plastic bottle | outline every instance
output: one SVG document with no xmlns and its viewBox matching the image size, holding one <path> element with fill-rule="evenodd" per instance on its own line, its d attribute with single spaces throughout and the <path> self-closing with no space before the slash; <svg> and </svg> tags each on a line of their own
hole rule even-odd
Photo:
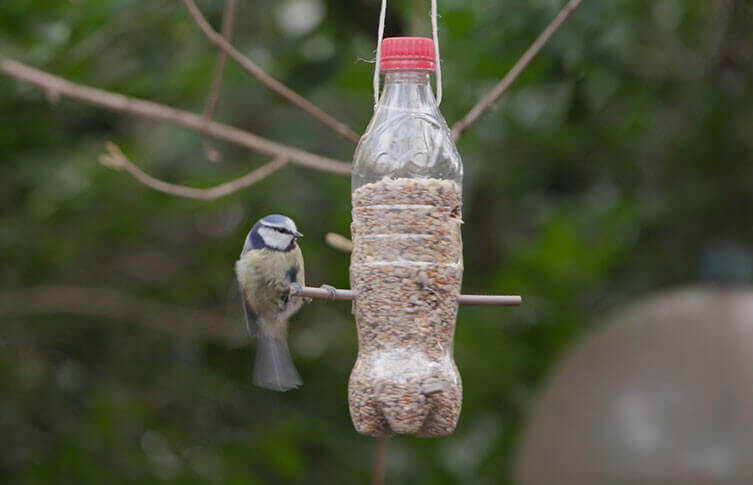
<svg viewBox="0 0 753 485">
<path fill-rule="evenodd" d="M 462 402 L 462 384 L 453 356 L 453 341 L 463 269 L 462 257 L 461 220 L 463 166 L 449 130 L 438 108 L 430 83 L 430 76 L 435 66 L 434 44 L 430 38 L 385 38 L 382 47 L 381 69 L 385 76 L 384 91 L 369 125 L 356 150 L 352 180 L 353 218 L 351 229 L 354 245 L 350 270 L 351 286 L 358 294 L 354 305 L 359 341 L 358 357 L 349 381 L 349 400 L 351 416 L 357 431 L 367 435 L 414 434 L 420 436 L 438 436 L 448 434 L 455 430 Z"/>
</svg>

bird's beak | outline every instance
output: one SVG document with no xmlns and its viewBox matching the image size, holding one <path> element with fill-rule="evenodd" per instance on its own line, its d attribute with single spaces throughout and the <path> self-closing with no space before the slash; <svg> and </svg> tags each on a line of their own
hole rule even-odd
<svg viewBox="0 0 753 485">
<path fill-rule="evenodd" d="M 296 237 L 294 238 L 301 238 L 305 236 L 301 233 L 297 231 L 292 234 Z"/>
</svg>

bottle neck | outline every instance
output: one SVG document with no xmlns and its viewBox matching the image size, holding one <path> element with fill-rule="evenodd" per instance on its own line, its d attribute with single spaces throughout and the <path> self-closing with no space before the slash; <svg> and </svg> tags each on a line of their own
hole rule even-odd
<svg viewBox="0 0 753 485">
<path fill-rule="evenodd" d="M 387 106 L 393 108 L 399 108 L 412 110 L 426 108 L 435 107 L 436 103 L 430 82 L 430 71 L 424 70 L 416 71 L 391 71 L 386 73 L 385 78 L 384 90 L 380 102 L 380 106 Z"/>
<path fill-rule="evenodd" d="M 385 73 L 385 84 L 398 83 L 420 84 L 424 84 L 428 85 L 430 81 L 430 71 L 426 70 L 402 71 L 404 70 L 394 70 Z"/>
</svg>

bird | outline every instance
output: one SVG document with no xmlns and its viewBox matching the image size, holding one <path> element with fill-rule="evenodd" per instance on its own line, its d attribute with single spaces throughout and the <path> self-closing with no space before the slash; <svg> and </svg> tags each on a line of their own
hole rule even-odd
<svg viewBox="0 0 753 485">
<path fill-rule="evenodd" d="M 255 223 L 247 235 L 241 254 L 235 265 L 235 271 L 242 299 L 242 309 L 249 335 L 258 339 L 253 378 L 254 384 L 260 387 L 277 391 L 286 391 L 300 387 L 302 380 L 291 357 L 287 343 L 288 319 L 299 310 L 304 301 L 300 294 L 301 289 L 305 284 L 305 273 L 303 256 L 297 240 L 304 236 L 298 230 L 293 220 L 286 216 L 274 214 L 263 217 Z"/>
</svg>

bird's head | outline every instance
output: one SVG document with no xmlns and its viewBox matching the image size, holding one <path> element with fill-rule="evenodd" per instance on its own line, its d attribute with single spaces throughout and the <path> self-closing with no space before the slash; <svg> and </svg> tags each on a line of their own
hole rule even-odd
<svg viewBox="0 0 753 485">
<path fill-rule="evenodd" d="M 298 230 L 293 220 L 288 217 L 280 215 L 268 215 L 257 222 L 249 232 L 246 243 L 246 247 L 250 249 L 268 249 L 276 251 L 289 251 L 295 248 L 297 239 L 304 236 Z"/>
</svg>

